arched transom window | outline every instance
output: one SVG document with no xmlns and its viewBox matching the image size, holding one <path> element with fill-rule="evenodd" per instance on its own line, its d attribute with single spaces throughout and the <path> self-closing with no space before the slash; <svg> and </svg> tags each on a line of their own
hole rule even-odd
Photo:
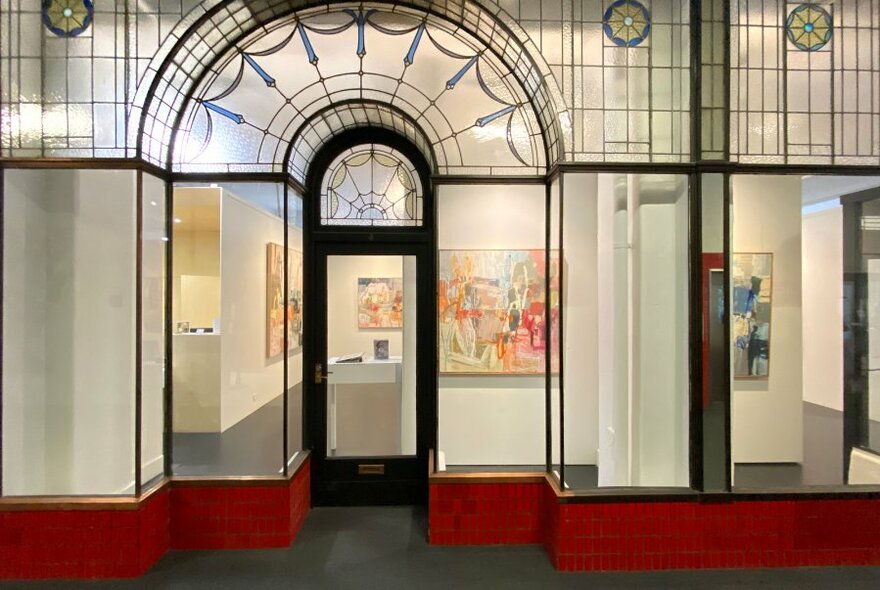
<svg viewBox="0 0 880 590">
<path fill-rule="evenodd" d="M 415 167 L 403 154 L 389 147 L 377 144 L 362 144 L 345 150 L 334 159 L 325 173 L 321 185 L 321 225 L 387 226 L 410 227 L 423 225 L 423 198 L 422 185 Z"/>
</svg>

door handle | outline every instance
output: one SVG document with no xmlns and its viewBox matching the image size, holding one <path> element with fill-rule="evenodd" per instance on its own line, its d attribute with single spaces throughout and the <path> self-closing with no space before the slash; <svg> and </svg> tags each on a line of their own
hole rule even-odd
<svg viewBox="0 0 880 590">
<path fill-rule="evenodd" d="M 323 370 L 323 363 L 315 363 L 314 382 L 316 384 L 320 384 L 328 380 L 328 376 L 332 374 L 332 372 L 328 372 Z"/>
</svg>

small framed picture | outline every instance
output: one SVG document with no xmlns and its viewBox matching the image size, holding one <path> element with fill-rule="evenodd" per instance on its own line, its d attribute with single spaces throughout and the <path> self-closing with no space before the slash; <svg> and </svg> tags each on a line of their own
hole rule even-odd
<svg viewBox="0 0 880 590">
<path fill-rule="evenodd" d="M 187 321 L 181 321 L 176 324 L 176 333 L 181 334 L 189 333 L 190 329 L 190 323 Z"/>
<path fill-rule="evenodd" d="M 373 354 L 375 360 L 388 360 L 389 356 L 389 341 L 386 339 L 375 339 L 374 342 L 374 356 Z"/>
</svg>

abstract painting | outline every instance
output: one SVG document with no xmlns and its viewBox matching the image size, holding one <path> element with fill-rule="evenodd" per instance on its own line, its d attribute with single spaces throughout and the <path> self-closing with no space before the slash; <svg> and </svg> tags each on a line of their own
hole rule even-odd
<svg viewBox="0 0 880 590">
<path fill-rule="evenodd" d="M 358 321 L 358 328 L 401 328 L 403 324 L 403 278 L 358 278 L 357 287 Z"/>
<path fill-rule="evenodd" d="M 548 304 L 546 293 L 546 263 L 544 250 L 440 250 L 439 255 L 439 372 L 449 374 L 543 374 L 546 368 L 547 335 L 545 309 Z M 553 327 L 549 332 L 556 341 L 551 343 L 551 371 L 558 371 L 558 340 L 559 294 L 558 253 L 551 255 L 550 290 L 550 320 Z"/>
<path fill-rule="evenodd" d="M 769 373 L 772 281 L 772 253 L 734 253 L 732 263 L 732 336 L 734 343 L 734 379 L 768 379 Z"/>
<path fill-rule="evenodd" d="M 284 277 L 284 246 L 274 243 L 267 243 L 267 358 L 274 358 L 282 354 L 284 347 L 284 330 L 285 310 L 288 321 L 288 352 L 302 347 L 303 311 L 303 254 L 299 250 L 288 249 L 288 285 L 285 298 Z"/>
</svg>

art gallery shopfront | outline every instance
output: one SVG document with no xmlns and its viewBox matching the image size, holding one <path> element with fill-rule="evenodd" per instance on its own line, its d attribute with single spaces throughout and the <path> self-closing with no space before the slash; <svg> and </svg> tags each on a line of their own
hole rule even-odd
<svg viewBox="0 0 880 590">
<path fill-rule="evenodd" d="M 880 241 L 880 5 L 877 0 L 811 4 L 667 0 L 596 2 L 308 2 L 295 0 L 152 2 L 119 8 L 48 0 L 38 7 L 15 3 L 0 10 L 2 85 L 2 478 L 0 482 L 0 578 L 129 577 L 143 574 L 170 549 L 286 547 L 294 540 L 311 506 L 427 504 L 426 538 L 435 545 L 539 544 L 560 570 L 622 570 L 880 563 Z"/>
</svg>

